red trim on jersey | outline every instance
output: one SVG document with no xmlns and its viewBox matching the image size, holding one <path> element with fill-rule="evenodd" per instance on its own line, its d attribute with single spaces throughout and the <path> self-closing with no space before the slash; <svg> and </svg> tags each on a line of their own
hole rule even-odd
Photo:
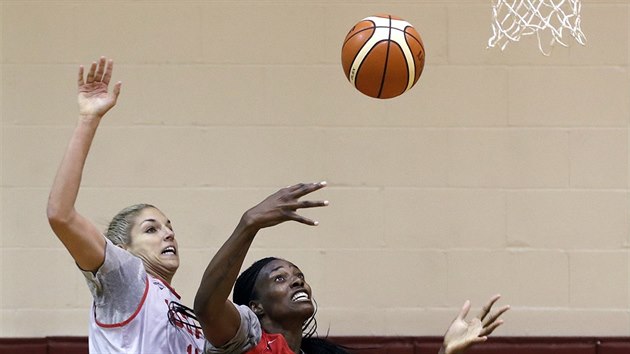
<svg viewBox="0 0 630 354">
<path fill-rule="evenodd" d="M 94 308 L 94 315 L 95 323 L 99 326 L 105 328 L 109 328 L 122 327 L 126 325 L 132 321 L 138 314 L 143 306 L 149 291 L 149 281 L 148 276 L 145 279 L 145 290 L 140 302 L 137 308 L 133 314 L 126 320 L 122 322 L 111 324 L 106 324 L 99 322 L 96 318 L 96 311 Z M 93 306 L 95 307 L 95 303 Z"/>
<path fill-rule="evenodd" d="M 159 277 L 151 275 L 147 275 L 158 280 L 166 286 L 178 299 L 179 300 L 181 300 L 181 296 L 171 287 L 169 283 Z"/>
</svg>

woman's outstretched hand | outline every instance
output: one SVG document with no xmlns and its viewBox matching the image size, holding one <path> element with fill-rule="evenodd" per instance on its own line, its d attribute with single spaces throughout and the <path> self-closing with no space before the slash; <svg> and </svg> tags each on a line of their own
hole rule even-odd
<svg viewBox="0 0 630 354">
<path fill-rule="evenodd" d="M 471 305 L 468 299 L 464 304 L 459 314 L 453 321 L 445 334 L 443 346 L 439 353 L 444 354 L 459 354 L 463 353 L 474 344 L 486 341 L 488 336 L 499 326 L 503 323 L 503 319 L 498 318 L 510 308 L 509 304 L 499 309 L 495 313 L 491 314 L 492 307 L 500 297 L 500 295 L 494 295 L 482 309 L 478 315 L 470 320 L 466 320 Z"/>
<path fill-rule="evenodd" d="M 104 57 L 101 57 L 98 62 L 92 63 L 86 77 L 84 79 L 84 67 L 80 65 L 78 75 L 78 93 L 79 115 L 89 117 L 101 117 L 116 104 L 122 83 L 119 80 L 114 86 L 111 93 L 108 87 L 112 76 L 113 66 L 113 59 L 108 60 Z"/>
<path fill-rule="evenodd" d="M 257 205 L 245 212 L 243 219 L 247 225 L 259 229 L 274 226 L 286 221 L 294 221 L 309 225 L 317 225 L 317 222 L 300 215 L 296 212 L 299 209 L 321 207 L 328 205 L 328 201 L 320 201 L 298 200 L 302 197 L 326 186 L 326 182 L 320 182 L 318 183 L 301 183 L 291 186 L 283 188 L 271 195 Z"/>
</svg>

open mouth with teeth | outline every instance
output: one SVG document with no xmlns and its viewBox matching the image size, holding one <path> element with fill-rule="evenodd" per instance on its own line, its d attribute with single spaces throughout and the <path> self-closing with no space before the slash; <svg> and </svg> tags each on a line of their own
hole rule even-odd
<svg viewBox="0 0 630 354">
<path fill-rule="evenodd" d="M 291 301 L 296 302 L 302 302 L 306 301 L 310 302 L 310 298 L 308 294 L 307 293 L 303 291 L 299 291 L 292 296 Z"/>
<path fill-rule="evenodd" d="M 170 247 L 166 247 L 161 253 L 161 254 L 166 255 L 175 255 L 177 254 L 176 250 L 174 246 L 168 246 Z"/>
</svg>

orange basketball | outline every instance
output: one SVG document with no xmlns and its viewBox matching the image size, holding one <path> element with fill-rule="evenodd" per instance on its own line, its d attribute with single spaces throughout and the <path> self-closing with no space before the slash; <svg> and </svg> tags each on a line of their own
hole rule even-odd
<svg viewBox="0 0 630 354">
<path fill-rule="evenodd" d="M 412 88 L 418 80 L 423 70 L 425 59 L 425 52 L 423 43 L 419 34 L 411 24 L 397 17 L 385 14 L 381 14 L 364 18 L 351 28 L 344 41 L 341 52 L 343 69 L 346 76 L 352 85 L 362 93 L 371 97 L 384 99 L 396 97 Z"/>
</svg>

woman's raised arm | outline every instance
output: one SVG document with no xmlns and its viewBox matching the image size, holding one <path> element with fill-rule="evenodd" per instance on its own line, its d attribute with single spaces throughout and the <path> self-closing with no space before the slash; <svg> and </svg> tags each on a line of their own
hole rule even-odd
<svg viewBox="0 0 630 354">
<path fill-rule="evenodd" d="M 109 83 L 112 75 L 113 61 L 101 57 L 98 62 L 93 63 L 84 79 L 84 69 L 81 65 L 78 74 L 78 92 L 79 118 L 53 183 L 49 196 L 47 207 L 47 214 L 50 225 L 53 231 L 62 242 L 81 269 L 89 271 L 96 271 L 104 261 L 105 239 L 95 225 L 75 210 L 75 204 L 81 182 L 83 170 L 88 153 L 99 124 L 104 115 L 115 105 L 120 92 L 121 82 L 114 84 L 112 92 L 109 91 Z"/>
<path fill-rule="evenodd" d="M 327 201 L 300 201 L 299 198 L 322 188 L 326 185 L 324 181 L 320 183 L 299 184 L 281 189 L 244 213 L 236 229 L 211 260 L 204 273 L 195 298 L 194 307 L 195 313 L 201 323 L 206 339 L 216 347 L 220 347 L 235 336 L 240 324 L 240 316 L 235 307 L 228 299 L 229 294 L 236 281 L 245 257 L 258 231 L 263 228 L 274 226 L 286 221 L 294 221 L 309 225 L 318 225 L 314 221 L 297 214 L 298 209 L 318 207 L 329 205 Z"/>
</svg>

